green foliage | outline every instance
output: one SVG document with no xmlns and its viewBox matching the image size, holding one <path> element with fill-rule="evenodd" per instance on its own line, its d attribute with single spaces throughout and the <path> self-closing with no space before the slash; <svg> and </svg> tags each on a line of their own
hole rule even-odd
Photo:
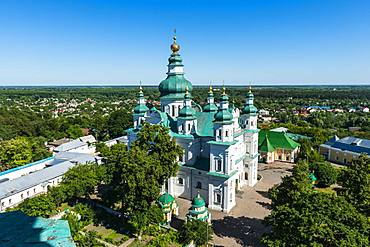
<svg viewBox="0 0 370 247">
<path fill-rule="evenodd" d="M 100 165 L 92 164 L 79 164 L 70 169 L 64 174 L 63 179 L 60 185 L 60 188 L 68 200 L 74 200 L 81 197 L 86 197 L 95 191 L 95 187 L 103 181 L 105 174 L 105 167 Z"/>
<path fill-rule="evenodd" d="M 301 139 L 300 142 L 301 145 L 299 154 L 298 155 L 298 159 L 301 160 L 305 161 L 309 163 L 313 163 L 322 162 L 324 161 L 324 157 L 318 153 L 317 148 L 317 146 L 316 148 L 311 140 L 303 139 Z"/>
<path fill-rule="evenodd" d="M 41 194 L 41 195 L 31 198 L 25 199 L 22 203 L 18 205 L 17 209 L 30 216 L 37 216 L 48 217 L 56 213 L 56 209 L 57 207 L 55 203 L 51 197 L 47 194 Z"/>
<path fill-rule="evenodd" d="M 182 243 L 189 243 L 193 240 L 196 245 L 203 245 L 207 243 L 208 241 L 212 240 L 213 230 L 210 224 L 209 223 L 197 220 L 188 220 L 183 226 L 180 233 L 180 238 Z"/>
<path fill-rule="evenodd" d="M 108 131 L 110 138 L 114 138 L 119 137 L 124 135 L 124 131 L 132 126 L 133 122 L 132 117 L 132 113 L 128 111 L 125 109 L 115 111 L 111 112 L 107 121 Z"/>
<path fill-rule="evenodd" d="M 70 138 L 75 139 L 84 135 L 83 134 L 81 127 L 79 125 L 75 124 L 76 125 L 70 125 L 66 131 L 66 133 Z"/>
<path fill-rule="evenodd" d="M 129 152 L 124 144 L 119 144 L 115 145 L 105 152 L 106 158 L 108 163 L 107 176 L 111 189 L 110 204 L 115 198 L 120 199 L 125 212 L 146 212 L 152 203 L 159 197 L 160 189 L 166 180 L 177 173 L 178 169 L 177 159 L 180 154 L 182 154 L 182 150 L 168 134 L 168 129 L 158 125 L 154 125 L 144 124 L 138 135 L 137 139 L 131 146 Z"/>
<path fill-rule="evenodd" d="M 336 168 L 334 166 L 327 162 L 323 162 L 319 163 L 316 163 L 310 164 L 310 168 L 318 179 L 318 186 L 321 187 L 328 187 L 333 184 L 337 183 L 338 172 Z"/>
<path fill-rule="evenodd" d="M 105 247 L 105 245 L 101 243 L 97 240 L 98 236 L 96 232 L 92 231 L 89 231 L 85 233 L 80 233 L 76 234 L 73 238 L 75 243 L 76 243 L 77 247 Z"/>
<path fill-rule="evenodd" d="M 32 147 L 30 143 L 26 138 L 20 137 L 18 138 L 0 142 L 0 170 L 5 170 L 11 168 L 12 168 L 26 164 L 31 162 L 32 158 Z"/>
<path fill-rule="evenodd" d="M 44 138 L 34 138 L 18 137 L 13 139 L 2 141 L 0 141 L 0 171 L 2 171 L 20 166 L 35 161 L 49 157 L 51 153 L 47 151 L 44 142 Z"/>
<path fill-rule="evenodd" d="M 263 237 L 262 243 L 268 246 L 320 246 L 324 247 L 339 246 L 369 246 L 369 235 L 370 225 L 368 219 L 357 211 L 352 205 L 342 198 L 331 194 L 323 193 L 312 193 L 300 196 L 291 204 L 282 205 L 275 207 L 271 214 L 265 218 L 266 223 L 272 227 L 272 232 Z"/>
<path fill-rule="evenodd" d="M 370 217 L 370 159 L 364 153 L 356 160 L 352 161 L 352 164 L 348 168 L 344 170 L 342 175 L 341 184 L 344 190 L 341 194 L 360 211 Z"/>
<path fill-rule="evenodd" d="M 91 206 L 90 206 L 86 204 L 78 203 L 74 206 L 73 211 L 79 215 L 80 215 L 80 221 L 84 222 L 84 224 L 85 226 L 91 223 L 93 220 L 95 216 L 94 210 L 93 210 Z"/>
<path fill-rule="evenodd" d="M 353 166 L 344 173 L 346 183 L 344 193 L 347 198 L 339 196 L 334 193 L 324 193 L 316 190 L 312 190 L 308 176 L 308 164 L 300 162 L 294 167 L 292 176 L 283 178 L 282 183 L 269 191 L 271 196 L 273 209 L 271 214 L 265 218 L 265 223 L 272 227 L 272 231 L 263 237 L 262 243 L 267 246 L 353 246 L 369 246 L 369 237 L 370 223 L 367 217 L 360 212 L 365 212 L 369 209 L 367 202 L 362 195 L 369 191 L 369 184 L 365 182 L 369 180 L 369 164 L 367 158 L 363 156 L 359 160 L 356 166 Z M 334 181 L 337 171 L 329 164 L 321 163 L 315 165 L 316 169 L 315 172 L 320 171 L 317 176 L 322 179 L 327 185 Z"/>
<path fill-rule="evenodd" d="M 84 227 L 83 222 L 80 222 L 78 218 L 77 214 L 73 213 L 66 213 L 62 218 L 63 220 L 67 220 L 70 228 L 72 237 L 74 237 L 78 235 L 80 230 Z"/>
<path fill-rule="evenodd" d="M 269 195 L 272 201 L 272 205 L 274 208 L 281 205 L 287 204 L 291 204 L 298 200 L 301 197 L 313 193 L 312 186 L 311 182 L 309 178 L 309 168 L 307 163 L 300 161 L 295 165 L 293 169 L 292 176 L 287 176 L 282 179 L 282 183 L 273 187 L 269 191 Z"/>
<path fill-rule="evenodd" d="M 68 198 L 67 199 L 67 194 L 65 193 L 66 187 L 59 185 L 58 186 L 54 186 L 49 188 L 47 193 L 53 200 L 57 206 L 59 206 L 64 202 L 66 202 Z"/>
<path fill-rule="evenodd" d="M 164 232 L 160 230 L 157 232 L 159 232 L 157 236 L 152 239 L 147 245 L 149 247 L 162 247 L 173 246 L 170 244 L 175 243 L 177 243 L 179 240 L 179 233 L 171 229 L 168 231 Z"/>
</svg>

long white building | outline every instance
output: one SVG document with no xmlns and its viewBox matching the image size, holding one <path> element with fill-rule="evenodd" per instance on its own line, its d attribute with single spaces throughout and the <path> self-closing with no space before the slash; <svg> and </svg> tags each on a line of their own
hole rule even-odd
<svg viewBox="0 0 370 247">
<path fill-rule="evenodd" d="M 16 206 L 24 200 L 46 192 L 50 186 L 58 185 L 62 180 L 63 175 L 72 167 L 78 164 L 85 164 L 91 162 L 99 164 L 101 163 L 101 158 L 94 155 L 85 153 L 87 150 L 83 144 L 84 149 L 73 148 L 66 151 L 58 151 L 54 156 L 35 162 L 8 170 L 0 173 L 0 212 L 4 212 L 7 208 Z M 72 147 L 76 142 L 72 140 L 72 144 L 67 146 Z M 75 151 L 80 151 L 80 153 Z"/>
</svg>

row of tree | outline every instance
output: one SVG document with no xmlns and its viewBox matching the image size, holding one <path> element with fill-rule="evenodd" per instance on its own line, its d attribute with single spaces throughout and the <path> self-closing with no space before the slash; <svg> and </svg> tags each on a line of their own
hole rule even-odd
<svg viewBox="0 0 370 247">
<path fill-rule="evenodd" d="M 369 246 L 370 216 L 370 160 L 366 155 L 362 155 L 359 159 L 354 161 L 353 164 L 343 171 L 342 178 L 338 181 L 342 188 L 337 190 L 337 194 L 321 192 L 313 190 L 311 181 L 309 177 L 309 166 L 306 162 L 300 161 L 293 169 L 292 176 L 285 177 L 280 185 L 274 187 L 269 192 L 272 202 L 272 213 L 264 221 L 272 228 L 272 232 L 263 237 L 262 243 L 269 246 Z"/>
</svg>

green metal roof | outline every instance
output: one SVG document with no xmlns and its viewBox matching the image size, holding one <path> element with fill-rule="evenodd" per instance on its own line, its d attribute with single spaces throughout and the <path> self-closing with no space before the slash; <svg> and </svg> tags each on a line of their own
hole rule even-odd
<svg viewBox="0 0 370 247">
<path fill-rule="evenodd" d="M 195 111 L 192 107 L 188 106 L 185 106 L 180 110 L 179 115 L 181 117 L 193 117 L 191 118 L 195 117 Z"/>
<path fill-rule="evenodd" d="M 214 114 L 216 113 L 212 112 L 196 112 L 197 124 L 197 135 L 202 136 L 207 136 L 211 137 L 214 136 L 213 126 Z"/>
<path fill-rule="evenodd" d="M 40 217 L 31 217 L 24 214 L 19 211 L 15 211 L 11 212 L 0 213 L 0 246 L 8 246 L 25 247 L 29 246 L 36 247 L 46 246 L 53 247 L 75 247 L 70 231 L 69 225 L 66 220 L 60 220 L 48 219 Z"/>
<path fill-rule="evenodd" d="M 266 150 L 271 149 L 270 145 L 275 149 L 279 148 L 284 149 L 294 149 L 300 146 L 300 144 L 291 139 L 286 133 L 282 132 L 277 132 L 266 130 L 261 130 L 259 133 L 259 140 L 258 138 L 259 144 L 259 150 L 264 149 Z M 268 141 L 264 141 L 267 137 Z"/>
<path fill-rule="evenodd" d="M 238 171 L 236 170 L 232 171 L 231 173 L 227 174 L 225 174 L 217 172 L 208 172 L 207 175 L 216 176 L 214 177 L 219 177 L 223 178 L 228 179 L 235 175 L 235 173 L 236 175 Z"/>
<path fill-rule="evenodd" d="M 316 182 L 317 180 L 317 179 L 313 172 L 312 171 L 309 175 L 309 177 L 312 182 Z"/>
<path fill-rule="evenodd" d="M 242 114 L 256 114 L 257 112 L 257 108 L 252 104 L 253 105 L 247 104 L 246 104 L 242 110 Z"/>
<path fill-rule="evenodd" d="M 185 79 L 184 75 L 180 74 L 178 75 L 168 75 L 166 79 L 161 82 L 159 86 L 160 96 L 160 97 L 164 97 L 165 96 L 168 98 L 179 98 L 183 99 L 187 87 L 190 92 L 193 88 L 191 82 L 186 79 Z"/>
<path fill-rule="evenodd" d="M 145 104 L 137 104 L 134 108 L 134 113 L 139 114 L 147 112 L 149 109 Z"/>
<path fill-rule="evenodd" d="M 192 203 L 192 208 L 197 208 L 205 206 L 205 202 L 203 198 L 201 197 L 199 193 L 193 198 Z"/>
<path fill-rule="evenodd" d="M 210 144 L 221 145 L 229 146 L 237 143 L 237 141 L 226 142 L 218 141 L 211 141 L 207 142 Z"/>
<path fill-rule="evenodd" d="M 232 120 L 233 118 L 232 113 L 227 109 L 219 109 L 217 113 L 215 115 L 215 122 L 228 122 Z"/>
<path fill-rule="evenodd" d="M 185 78 L 183 73 L 180 74 L 168 74 L 167 78 L 160 83 L 159 88 L 160 93 L 160 97 L 169 98 L 173 98 L 177 99 L 179 98 L 183 99 L 187 88 L 189 92 L 191 92 L 193 88 L 191 82 L 189 81 Z M 169 66 L 182 67 L 182 60 L 181 56 L 177 53 L 172 53 L 169 59 Z"/>
<path fill-rule="evenodd" d="M 210 104 L 209 103 L 205 105 L 203 109 L 204 112 L 217 112 L 218 110 L 218 108 L 214 103 Z"/>
<path fill-rule="evenodd" d="M 164 205 L 172 203 L 175 200 L 174 197 L 167 192 L 165 193 L 159 197 L 158 201 Z"/>
<path fill-rule="evenodd" d="M 269 138 L 265 138 L 261 145 L 260 144 L 259 150 L 265 152 L 273 152 L 275 150 L 273 146 L 271 144 L 269 140 Z"/>
</svg>

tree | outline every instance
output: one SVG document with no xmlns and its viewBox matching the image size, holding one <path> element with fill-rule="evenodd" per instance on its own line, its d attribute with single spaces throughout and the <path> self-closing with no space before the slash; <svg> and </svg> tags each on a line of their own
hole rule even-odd
<svg viewBox="0 0 370 247">
<path fill-rule="evenodd" d="M 122 144 L 118 144 L 111 147 L 109 152 L 106 152 L 108 163 L 108 173 L 111 173 L 111 178 L 110 184 L 112 187 L 112 191 L 119 194 L 115 198 L 120 198 L 124 212 L 146 212 L 150 206 L 159 196 L 161 186 L 171 177 L 176 175 L 178 168 L 178 156 L 182 154 L 182 150 L 168 134 L 168 129 L 158 125 L 154 125 L 144 124 L 141 130 L 138 134 L 137 140 L 133 142 L 128 152 L 127 147 Z"/>
<path fill-rule="evenodd" d="M 300 139 L 300 145 L 301 143 L 300 150 L 300 151 L 298 155 L 298 159 L 301 160 L 305 161 L 309 163 L 320 162 L 324 162 L 324 157 L 318 153 L 317 148 L 312 145 L 314 144 L 310 141 L 312 140 L 304 139 Z"/>
<path fill-rule="evenodd" d="M 362 154 L 357 160 L 353 160 L 351 165 L 346 169 L 343 172 L 341 183 L 343 187 L 343 191 L 342 195 L 359 210 L 368 216 L 370 216 L 370 158 L 368 158 L 366 154 Z"/>
<path fill-rule="evenodd" d="M 91 163 L 87 164 L 79 164 L 75 166 L 70 169 L 64 174 L 63 179 L 59 187 L 66 196 L 67 200 L 74 200 L 81 197 L 86 197 L 90 195 L 90 194 L 94 192 L 96 186 L 101 183 L 104 178 L 105 174 L 105 170 L 104 166 L 99 165 Z"/>
<path fill-rule="evenodd" d="M 262 237 L 262 243 L 267 246 L 320 246 L 324 247 L 339 246 L 369 246 L 369 235 L 370 225 L 366 217 L 358 212 L 354 207 L 343 198 L 330 194 L 317 192 L 319 193 L 303 194 L 298 197 L 296 201 L 290 204 L 286 204 L 275 207 L 270 215 L 265 218 L 265 222 L 272 227 L 272 232 Z"/>
<path fill-rule="evenodd" d="M 318 163 L 310 164 L 310 169 L 314 171 L 314 173 L 318 179 L 318 186 L 323 187 L 328 187 L 333 184 L 337 182 L 338 172 L 336 168 L 334 166 L 327 162 L 320 162 L 322 163 Z"/>
<path fill-rule="evenodd" d="M 30 142 L 24 137 L 17 137 L 17 138 L 5 141 L 0 142 L 0 171 L 12 168 L 26 164 L 32 161 L 32 148 Z"/>
<path fill-rule="evenodd" d="M 97 240 L 98 236 L 97 232 L 93 231 L 89 231 L 85 233 L 80 233 L 80 232 L 73 236 L 74 242 L 76 243 L 77 247 L 105 247 L 106 245 L 102 243 L 101 243 Z"/>
<path fill-rule="evenodd" d="M 56 212 L 56 205 L 52 198 L 47 194 L 41 194 L 41 195 L 31 198 L 29 198 L 22 202 L 17 208 L 18 209 L 26 214 L 30 216 L 37 216 L 48 217 Z"/>
<path fill-rule="evenodd" d="M 119 109 L 121 110 L 114 111 L 110 114 L 107 122 L 107 126 L 109 135 L 111 138 L 115 138 L 124 135 L 124 131 L 130 127 L 133 123 L 131 113 L 129 112 L 125 109 Z"/>
<path fill-rule="evenodd" d="M 68 136 L 69 137 L 73 139 L 75 139 L 84 135 L 83 134 L 81 127 L 79 125 L 75 124 L 76 125 L 70 125 L 67 130 L 66 132 Z"/>
<path fill-rule="evenodd" d="M 313 193 L 312 186 L 311 182 L 309 178 L 309 171 L 307 163 L 300 161 L 294 166 L 293 171 L 291 176 L 287 176 L 282 179 L 282 183 L 273 187 L 269 191 L 269 195 L 272 201 L 272 205 L 274 208 L 281 205 L 287 204 L 291 204 L 297 200 L 303 195 Z"/>
<path fill-rule="evenodd" d="M 212 239 L 213 231 L 212 227 L 209 223 L 198 220 L 188 220 L 183 226 L 180 233 L 182 243 L 186 244 L 191 242 L 192 240 L 197 245 L 203 245 L 205 244 Z"/>
</svg>

